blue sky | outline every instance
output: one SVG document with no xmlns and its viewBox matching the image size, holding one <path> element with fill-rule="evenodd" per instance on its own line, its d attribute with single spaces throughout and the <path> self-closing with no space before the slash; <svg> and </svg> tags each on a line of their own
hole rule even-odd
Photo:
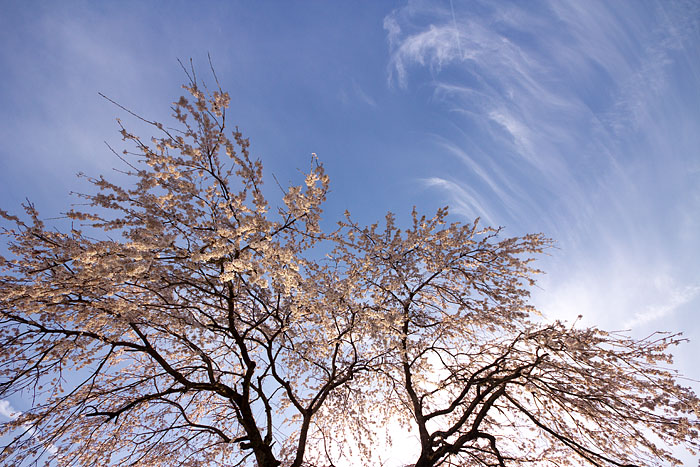
<svg viewBox="0 0 700 467">
<path fill-rule="evenodd" d="M 488 224 L 506 226 L 505 234 L 543 232 L 559 243 L 539 264 L 546 272 L 532 298 L 549 318 L 573 319 L 583 313 L 583 323 L 611 329 L 629 329 L 639 337 L 655 330 L 683 331 L 692 342 L 677 350 L 677 366 L 686 374 L 700 380 L 695 358 L 700 351 L 700 212 L 700 4 L 696 1 L 558 1 L 260 2 L 209 1 L 19 2 L 0 2 L 0 199 L 3 208 L 12 210 L 28 196 L 47 218 L 58 214 L 71 202 L 67 192 L 86 188 L 74 173 L 107 174 L 117 163 L 104 144 L 121 145 L 114 118 L 120 115 L 131 129 L 139 126 L 96 93 L 103 93 L 147 118 L 167 120 L 169 103 L 179 97 L 184 76 L 175 59 L 192 60 L 206 82 L 209 52 L 223 86 L 232 94 L 231 118 L 251 139 L 253 152 L 280 181 L 298 180 L 298 168 L 307 168 L 312 151 L 326 164 L 333 190 L 325 213 L 330 225 L 347 208 L 362 223 L 375 222 L 389 209 L 405 220 L 414 204 L 426 213 L 448 204 L 454 219 L 468 221 L 479 215 Z"/>
</svg>

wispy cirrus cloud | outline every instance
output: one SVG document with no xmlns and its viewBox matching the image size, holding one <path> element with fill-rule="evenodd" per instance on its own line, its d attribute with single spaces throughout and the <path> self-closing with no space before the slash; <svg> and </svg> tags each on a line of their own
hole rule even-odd
<svg viewBox="0 0 700 467">
<path fill-rule="evenodd" d="M 662 289 L 666 295 L 665 300 L 661 303 L 648 305 L 642 311 L 635 313 L 631 320 L 625 323 L 624 327 L 628 328 L 632 328 L 661 320 L 676 312 L 680 308 L 696 299 L 700 293 L 700 285 L 695 285 L 685 286 L 681 288 L 675 288 L 673 283 L 664 283 Z"/>
<path fill-rule="evenodd" d="M 425 188 L 440 190 L 466 217 L 479 215 L 514 231 L 542 231 L 558 240 L 560 249 L 546 261 L 550 275 L 542 284 L 547 290 L 534 296 L 550 315 L 570 317 L 568 302 L 590 317 L 613 327 L 629 326 L 641 328 L 683 312 L 699 298 L 695 288 L 700 278 L 695 264 L 700 260 L 700 240 L 691 232 L 700 225 L 700 175 L 692 169 L 699 159 L 700 136 L 690 127 L 700 125 L 700 13 L 697 3 L 682 1 L 648 2 L 643 9 L 632 3 L 553 1 L 520 3 L 442 2 L 411 1 L 385 18 L 384 24 L 391 54 L 388 77 L 403 93 L 428 84 L 433 90 L 431 105 L 453 124 L 432 136 L 436 150 L 449 155 L 462 164 L 461 170 L 434 168 L 434 173 L 422 179 Z"/>
<path fill-rule="evenodd" d="M 493 218 L 488 215 L 488 211 L 485 200 L 473 189 L 453 181 L 438 177 L 430 177 L 422 180 L 425 185 L 429 187 L 437 187 L 443 189 L 452 195 L 451 203 L 453 212 L 469 218 L 482 217 L 491 225 L 497 224 Z"/>
<path fill-rule="evenodd" d="M 360 103 L 372 107 L 376 107 L 377 105 L 376 100 L 361 87 L 357 81 L 353 80 L 351 84 L 341 89 L 339 93 L 339 100 L 345 105 L 349 105 L 353 103 Z"/>
</svg>

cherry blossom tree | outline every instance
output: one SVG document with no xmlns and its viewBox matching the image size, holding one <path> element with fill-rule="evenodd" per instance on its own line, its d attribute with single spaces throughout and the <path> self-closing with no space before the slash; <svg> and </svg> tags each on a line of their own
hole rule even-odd
<svg viewBox="0 0 700 467">
<path fill-rule="evenodd" d="M 249 143 L 238 129 L 227 129 L 228 94 L 219 88 L 211 93 L 193 78 L 173 107 L 175 128 L 145 120 L 158 136 L 145 141 L 119 125 L 128 149 L 119 154 L 131 183 L 116 183 L 101 177 L 90 179 L 97 191 L 79 195 L 85 203 L 66 212 L 72 227 L 63 232 L 47 227 L 29 201 L 20 217 L 1 210 L 8 252 L 0 261 L 0 398 L 18 396 L 31 401 L 31 408 L 3 423 L 0 432 L 8 441 L 0 453 L 0 463 L 13 466 L 44 459 L 48 465 L 320 466 L 370 464 L 376 460 L 376 439 L 394 420 L 416 433 L 420 444 L 415 466 L 460 465 L 666 465 L 675 461 L 665 446 L 675 443 L 698 449 L 698 400 L 691 390 L 678 385 L 667 348 L 682 341 L 678 336 L 657 334 L 643 340 L 559 323 L 545 324 L 526 300 L 536 272 L 531 260 L 551 244 L 541 235 L 501 239 L 500 230 L 447 222 L 446 209 L 427 219 L 414 211 L 412 225 L 402 231 L 391 214 L 383 226 L 362 227 L 348 217 L 331 231 L 321 229 L 320 214 L 330 181 L 315 157 L 301 184 L 283 189 L 278 204 L 267 201 L 261 163 L 249 155 Z"/>
</svg>

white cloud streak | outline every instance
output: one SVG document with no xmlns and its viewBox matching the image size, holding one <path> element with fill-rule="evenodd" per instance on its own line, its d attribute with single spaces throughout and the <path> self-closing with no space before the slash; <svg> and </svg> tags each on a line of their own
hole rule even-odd
<svg viewBox="0 0 700 467">
<path fill-rule="evenodd" d="M 22 412 L 19 412 L 13 408 L 9 401 L 4 399 L 0 401 L 0 415 L 13 420 L 20 416 Z"/>
<path fill-rule="evenodd" d="M 22 415 L 22 412 L 16 410 L 7 399 L 2 399 L 0 402 L 0 416 L 1 416 L 14 420 L 18 418 Z M 22 429 L 25 430 L 25 434 L 32 437 L 36 434 L 36 428 L 31 425 L 27 423 L 22 424 Z M 53 455 L 59 452 L 55 445 L 49 443 L 45 445 L 46 451 Z"/>
<path fill-rule="evenodd" d="M 668 296 L 664 303 L 649 306 L 643 311 L 635 314 L 632 319 L 626 322 L 624 328 L 634 328 L 652 323 L 658 321 L 671 315 L 683 306 L 693 301 L 700 293 L 700 286 L 696 285 L 694 286 L 686 286 L 680 289 L 667 289 Z"/>
</svg>

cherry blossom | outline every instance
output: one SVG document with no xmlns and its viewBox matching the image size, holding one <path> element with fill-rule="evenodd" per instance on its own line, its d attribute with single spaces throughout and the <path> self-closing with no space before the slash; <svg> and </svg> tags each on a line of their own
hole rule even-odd
<svg viewBox="0 0 700 467">
<path fill-rule="evenodd" d="M 561 323 L 545 323 L 527 300 L 538 271 L 531 262 L 553 243 L 540 234 L 503 239 L 501 229 L 449 222 L 447 208 L 428 218 L 413 211 L 410 226 L 402 228 L 391 213 L 382 225 L 360 226 L 348 215 L 330 232 L 319 223 L 330 180 L 316 156 L 300 184 L 286 188 L 276 204 L 265 197 L 262 162 L 251 158 L 249 141 L 225 120 L 230 95 L 220 89 L 211 92 L 193 79 L 184 87 L 189 94 L 173 104 L 174 127 L 148 120 L 157 136 L 144 140 L 119 123 L 126 150 L 118 154 L 132 183 L 120 185 L 101 176 L 89 179 L 97 191 L 78 195 L 84 204 L 67 212 L 71 230 L 59 231 L 45 225 L 35 207 L 27 201 L 22 217 L 1 210 L 8 254 L 0 260 L 0 398 L 18 396 L 31 401 L 31 407 L 1 424 L 0 433 L 11 441 L 0 452 L 3 465 L 18 465 L 41 457 L 48 465 L 83 466 L 125 464 L 139 466 L 335 466 L 375 463 L 374 441 L 395 421 L 419 434 L 420 448 L 415 466 L 510 465 L 665 465 L 677 463 L 667 446 L 681 444 L 697 452 L 700 403 L 670 367 L 669 347 L 683 342 L 681 336 L 656 334 L 644 339 Z"/>
</svg>

